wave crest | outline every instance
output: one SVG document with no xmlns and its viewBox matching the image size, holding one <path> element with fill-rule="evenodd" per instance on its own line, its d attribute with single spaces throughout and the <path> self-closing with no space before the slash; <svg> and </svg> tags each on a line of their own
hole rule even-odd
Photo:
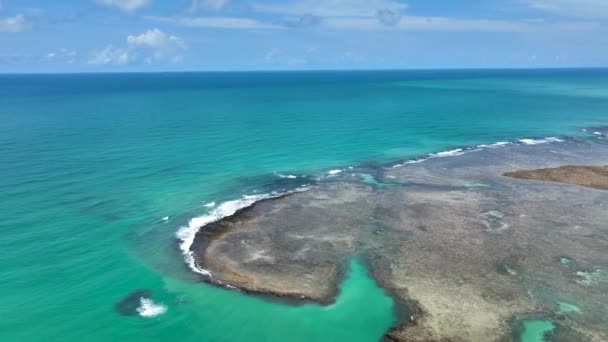
<svg viewBox="0 0 608 342">
<path fill-rule="evenodd" d="M 241 209 L 248 207 L 259 201 L 279 197 L 290 193 L 299 192 L 307 190 L 307 186 L 302 186 L 291 191 L 281 193 L 275 192 L 257 195 L 244 195 L 239 199 L 225 202 L 221 204 L 206 215 L 201 216 L 190 219 L 188 225 L 179 229 L 176 234 L 177 238 L 181 241 L 180 248 L 184 257 L 185 261 L 192 271 L 208 277 L 212 276 L 211 272 L 197 266 L 193 253 L 190 249 L 199 230 L 210 223 L 214 222 L 234 214 Z"/>
<path fill-rule="evenodd" d="M 163 305 L 155 303 L 152 299 L 141 297 L 140 300 L 140 306 L 136 309 L 140 316 L 148 318 L 157 316 L 162 314 L 167 311 L 167 307 Z"/>
</svg>

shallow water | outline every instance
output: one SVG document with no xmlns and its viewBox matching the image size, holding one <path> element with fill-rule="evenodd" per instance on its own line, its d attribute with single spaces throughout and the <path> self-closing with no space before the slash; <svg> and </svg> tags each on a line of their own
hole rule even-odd
<svg viewBox="0 0 608 342">
<path fill-rule="evenodd" d="M 552 322 L 543 320 L 527 320 L 523 322 L 523 330 L 520 341 L 523 342 L 543 342 L 548 340 L 545 338 L 546 334 L 550 332 L 554 329 L 554 325 Z"/>
<path fill-rule="evenodd" d="M 394 321 L 390 303 L 356 263 L 336 305 L 323 308 L 315 306 L 293 307 L 206 285 L 186 268 L 174 233 L 190 219 L 212 210 L 202 205 L 212 201 L 219 204 L 246 194 L 264 193 L 307 183 L 327 171 L 369 161 L 403 159 L 466 146 L 527 138 L 581 134 L 580 127 L 606 125 L 608 71 L 603 70 L 529 71 L 440 71 L 410 72 L 171 74 L 0 76 L 0 201 L 2 205 L 0 275 L 0 341 L 35 341 L 48 338 L 71 341 L 171 339 L 212 341 L 225 339 L 274 340 L 296 331 L 300 336 L 372 341 Z M 167 307 L 167 312 L 151 317 L 125 316 L 116 312 L 113 306 L 135 290 L 148 289 L 154 303 Z M 298 175 L 296 179 L 278 177 L 275 173 Z"/>
<path fill-rule="evenodd" d="M 579 307 L 573 304 L 561 301 L 557 301 L 558 312 L 561 313 L 574 313 L 579 312 L 581 311 Z"/>
</svg>

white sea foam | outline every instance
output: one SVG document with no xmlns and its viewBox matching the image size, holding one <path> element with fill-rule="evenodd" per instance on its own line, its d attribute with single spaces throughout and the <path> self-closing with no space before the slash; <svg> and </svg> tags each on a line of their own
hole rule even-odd
<svg viewBox="0 0 608 342">
<path fill-rule="evenodd" d="M 248 207 L 261 200 L 279 197 L 289 192 L 280 193 L 274 192 L 269 194 L 251 195 L 244 195 L 239 199 L 225 202 L 221 204 L 206 215 L 190 219 L 188 225 L 181 228 L 177 231 L 176 235 L 181 242 L 180 247 L 184 256 L 185 261 L 194 272 L 210 277 L 213 275 L 210 272 L 197 266 L 193 255 L 190 248 L 194 241 L 197 233 L 201 228 L 208 224 L 219 220 L 225 217 L 233 215 L 239 210 Z M 302 186 L 288 193 L 307 191 L 307 186 Z"/>
<path fill-rule="evenodd" d="M 169 220 L 169 216 L 166 216 L 161 219 L 164 221 L 168 221 Z"/>
<path fill-rule="evenodd" d="M 404 166 L 409 164 L 413 164 L 420 163 L 428 159 L 426 158 L 420 158 L 418 159 L 405 161 L 405 162 L 398 164 L 392 166 L 392 168 L 396 168 Z"/>
<path fill-rule="evenodd" d="M 238 210 L 249 206 L 259 200 L 266 198 L 269 195 L 258 195 L 254 196 L 244 196 L 240 199 L 226 202 L 222 204 L 206 215 L 190 219 L 188 226 L 180 228 L 176 235 L 181 240 L 180 247 L 187 263 L 193 271 L 208 276 L 212 276 L 209 271 L 202 269 L 197 266 L 191 251 L 190 252 L 190 247 L 194 241 L 196 234 L 200 228 L 212 222 L 219 220 L 224 217 L 232 215 Z"/>
<path fill-rule="evenodd" d="M 421 158 L 409 160 L 392 166 L 392 168 L 397 168 L 405 166 L 405 165 L 423 162 L 431 158 L 435 158 L 448 157 L 459 156 L 471 152 L 479 151 L 483 149 L 495 148 L 507 146 L 512 144 L 512 142 L 504 141 L 500 141 L 490 144 L 482 144 L 472 148 L 461 148 L 433 153 L 429 154 L 427 158 Z M 518 139 L 519 142 L 528 145 L 534 145 L 546 143 L 559 142 L 565 141 L 556 137 L 549 137 L 541 139 Z"/>
<path fill-rule="evenodd" d="M 328 171 L 328 174 L 331 175 L 335 175 L 340 173 L 344 171 L 340 169 L 336 169 Z"/>
<path fill-rule="evenodd" d="M 296 179 L 297 177 L 297 176 L 289 174 L 287 175 L 276 173 L 276 174 L 279 178 L 288 179 Z"/>
<path fill-rule="evenodd" d="M 594 135 L 602 135 L 602 133 L 597 131 L 593 132 Z"/>
<path fill-rule="evenodd" d="M 558 142 L 563 142 L 564 140 L 554 137 L 546 137 L 548 138 L 536 139 L 519 139 L 518 141 L 526 145 L 535 145 L 547 143 Z"/>
<path fill-rule="evenodd" d="M 202 206 L 209 208 L 213 207 L 217 204 L 214 202 L 210 202 L 205 204 Z"/>
<path fill-rule="evenodd" d="M 448 157 L 461 155 L 465 153 L 463 149 L 456 149 L 452 150 L 444 151 L 432 154 L 430 154 L 430 157 Z"/>
<path fill-rule="evenodd" d="M 140 300 L 140 306 L 136 309 L 140 316 L 148 318 L 157 316 L 162 314 L 167 311 L 167 307 L 163 305 L 155 303 L 153 300 L 147 298 L 141 297 Z"/>
<path fill-rule="evenodd" d="M 484 144 L 477 146 L 480 148 L 493 148 L 497 147 L 506 146 L 510 144 L 510 142 L 507 142 L 502 141 L 491 144 Z"/>
</svg>

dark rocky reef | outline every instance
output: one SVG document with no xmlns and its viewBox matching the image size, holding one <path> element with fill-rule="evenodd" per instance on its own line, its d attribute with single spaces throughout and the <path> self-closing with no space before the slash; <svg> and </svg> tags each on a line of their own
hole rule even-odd
<svg viewBox="0 0 608 342">
<path fill-rule="evenodd" d="M 597 189 L 608 190 L 608 166 L 578 166 L 569 165 L 556 168 L 549 168 L 533 170 L 521 170 L 503 173 L 506 176 L 521 179 L 558 182 L 568 184 L 573 184 Z"/>
<path fill-rule="evenodd" d="M 140 305 L 141 298 L 150 298 L 151 294 L 151 291 L 147 289 L 138 289 L 130 293 L 115 304 L 114 307 L 115 311 L 120 314 L 126 316 L 134 316 L 139 314 L 137 309 Z"/>
<path fill-rule="evenodd" d="M 392 294 L 400 308 L 407 307 L 400 317 L 400 324 L 386 334 L 386 341 L 508 341 L 513 333 L 514 320 L 525 315 L 538 315 L 560 323 L 554 334 L 557 340 L 570 336 L 583 336 L 590 341 L 608 341 L 608 252 L 608 192 L 578 186 L 544 182 L 529 182 L 502 176 L 505 172 L 521 169 L 550 168 L 566 165 L 605 165 L 608 161 L 608 145 L 587 140 L 571 140 L 562 143 L 488 148 L 454 157 L 433 158 L 420 163 L 378 170 L 373 183 L 355 170 L 340 179 L 317 184 L 307 191 L 257 203 L 229 217 L 202 228 L 192 247 L 198 265 L 212 272 L 212 280 L 250 291 L 310 299 L 327 304 L 335 297 L 345 259 L 356 255 L 364 258 L 378 284 Z M 556 301 L 567 297 L 580 311 L 556 312 Z"/>
</svg>

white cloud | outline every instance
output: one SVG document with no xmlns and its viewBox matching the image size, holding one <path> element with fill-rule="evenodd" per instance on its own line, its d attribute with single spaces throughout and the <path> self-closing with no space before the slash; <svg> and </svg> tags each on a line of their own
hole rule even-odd
<svg viewBox="0 0 608 342">
<path fill-rule="evenodd" d="M 221 28 L 228 29 L 274 29 L 281 28 L 281 26 L 268 23 L 261 22 L 255 19 L 234 17 L 178 17 L 174 18 L 170 17 L 160 17 L 148 16 L 147 19 L 159 22 L 169 23 L 182 26 L 193 27 Z"/>
<path fill-rule="evenodd" d="M 598 28 L 600 24 L 593 22 L 578 21 L 570 22 L 534 22 L 523 20 L 506 20 L 477 18 L 473 19 L 435 16 L 419 16 L 407 15 L 408 4 L 398 0 L 292 0 L 291 2 L 270 4 L 264 3 L 253 4 L 253 9 L 262 13 L 282 16 L 284 26 L 293 27 L 299 27 L 318 26 L 331 29 L 342 30 L 388 30 L 421 31 L 473 31 L 496 32 L 521 32 L 559 30 L 565 31 L 588 30 Z M 594 3 L 596 10 L 608 6 L 608 0 L 517 0 L 533 2 L 538 7 L 542 3 L 567 3 L 573 5 L 577 3 Z M 316 20 L 301 20 L 308 17 Z"/>
<path fill-rule="evenodd" d="M 0 18 L 0 32 L 4 31 L 5 32 L 18 32 L 26 30 L 30 28 L 32 24 L 21 14 L 10 17 Z"/>
<path fill-rule="evenodd" d="M 574 17 L 592 19 L 603 19 L 608 18 L 608 1 L 604 0 L 527 0 L 528 6 L 534 9 L 539 10 L 566 17 Z"/>
<path fill-rule="evenodd" d="M 374 17 L 379 10 L 387 9 L 396 12 L 400 12 L 405 11 L 408 7 L 407 3 L 393 0 L 302 0 L 300 1 L 295 1 L 279 4 L 262 4 L 260 3 L 252 5 L 254 9 L 261 12 L 286 15 L 302 15 L 306 14 L 324 17 Z"/>
<path fill-rule="evenodd" d="M 16 14 L 18 15 L 7 17 L 0 17 L 0 32 L 18 32 L 26 30 L 31 28 L 31 24 L 23 14 Z M 2 9 L 2 3 L 0 3 L 0 12 Z"/>
<path fill-rule="evenodd" d="M 110 7 L 115 7 L 126 12 L 131 12 L 139 9 L 149 4 L 151 0 L 95 0 L 98 4 Z"/>
<path fill-rule="evenodd" d="M 75 59 L 78 54 L 76 50 L 75 49 L 65 48 L 61 48 L 61 49 L 47 53 L 45 57 L 44 56 L 44 60 L 51 61 L 64 61 L 71 64 L 75 62 L 77 60 Z"/>
<path fill-rule="evenodd" d="M 187 7 L 186 12 L 193 13 L 204 10 L 212 10 L 217 11 L 223 8 L 228 2 L 228 0 L 192 0 L 189 6 Z"/>
<path fill-rule="evenodd" d="M 88 64 L 99 65 L 125 65 L 130 63 L 136 59 L 136 56 L 134 55 L 126 49 L 122 48 L 115 48 L 111 45 L 107 45 L 104 49 L 94 52 L 93 56 L 88 62 Z"/>
<path fill-rule="evenodd" d="M 407 15 L 408 4 L 398 0 L 293 0 L 282 3 L 256 3 L 251 7 L 254 11 L 264 14 L 263 20 L 251 17 L 188 16 L 166 17 L 145 17 L 150 20 L 183 26 L 192 27 L 235 29 L 273 29 L 318 27 L 337 30 L 391 30 L 414 31 L 461 31 L 506 32 L 568 31 L 594 30 L 600 26 L 597 22 L 580 20 L 576 21 L 552 21 L 508 20 L 475 18 L 474 19 L 434 16 L 421 16 Z M 533 2 L 537 4 L 542 2 L 565 3 L 606 1 L 608 7 L 608 0 L 515 0 Z M 224 0 L 204 0 L 221 3 L 218 8 L 224 6 Z"/>
<path fill-rule="evenodd" d="M 180 51 L 186 48 L 185 43 L 178 36 L 169 35 L 158 29 L 154 28 L 147 31 L 139 35 L 131 35 L 127 36 L 127 44 L 133 49 L 144 50 L 144 62 L 147 64 L 152 64 L 160 62 L 168 62 L 172 64 L 179 63 L 181 60 Z"/>
<path fill-rule="evenodd" d="M 184 42 L 179 38 L 175 36 L 167 34 L 157 28 L 153 28 L 139 35 L 131 35 L 127 36 L 127 43 L 134 46 L 146 46 L 152 48 L 161 49 L 177 47 L 184 47 Z"/>
<path fill-rule="evenodd" d="M 156 28 L 155 28 L 138 35 L 128 35 L 126 38 L 126 47 L 115 48 L 110 45 L 103 49 L 95 52 L 89 62 L 89 64 L 104 65 L 123 65 L 141 62 L 148 64 L 169 63 L 173 64 L 181 62 L 182 58 L 180 54 L 182 50 L 186 49 L 186 45 L 182 39 L 176 36 L 170 35 Z"/>
</svg>

